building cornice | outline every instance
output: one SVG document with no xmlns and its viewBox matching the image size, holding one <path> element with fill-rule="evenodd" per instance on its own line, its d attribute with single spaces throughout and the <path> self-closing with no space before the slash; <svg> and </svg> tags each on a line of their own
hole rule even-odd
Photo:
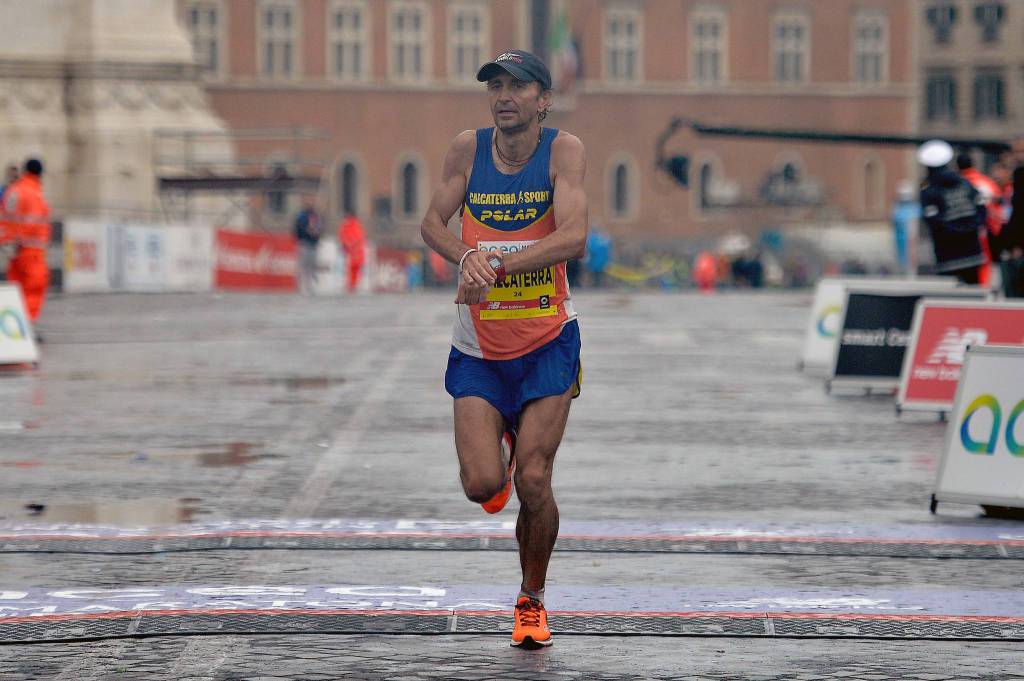
<svg viewBox="0 0 1024 681">
<path fill-rule="evenodd" d="M 596 81 L 583 83 L 577 94 L 584 95 L 688 95 L 711 96 L 830 97 L 851 98 L 909 98 L 915 96 L 914 88 L 907 84 L 892 84 L 875 88 L 866 88 L 857 84 L 840 82 L 799 84 L 801 85 L 734 81 L 728 84 L 711 86 L 706 84 L 675 81 L 651 81 L 634 85 L 609 84 Z"/>
<path fill-rule="evenodd" d="M 638 96 L 777 97 L 867 99 L 910 99 L 916 96 L 914 88 L 906 84 L 892 84 L 878 88 L 866 88 L 846 83 L 813 83 L 801 86 L 781 86 L 770 83 L 733 83 L 722 86 L 711 86 L 674 81 L 654 82 L 632 85 L 613 84 L 592 81 L 582 83 L 573 96 Z M 404 83 L 383 80 L 375 81 L 337 81 L 320 79 L 312 80 L 273 80 L 249 78 L 205 82 L 209 91 L 275 91 L 356 92 L 436 94 L 483 94 L 483 88 L 477 84 L 460 84 L 448 82 Z M 556 95 L 556 101 L 564 97 Z"/>
<path fill-rule="evenodd" d="M 45 79 L 62 78 L 83 79 L 146 80 L 199 81 L 199 67 L 190 63 L 146 63 L 16 60 L 0 59 L 0 78 L 9 79 Z"/>
</svg>

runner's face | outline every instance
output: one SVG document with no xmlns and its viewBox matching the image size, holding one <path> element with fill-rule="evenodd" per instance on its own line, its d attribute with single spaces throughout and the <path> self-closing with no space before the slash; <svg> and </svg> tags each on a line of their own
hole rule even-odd
<svg viewBox="0 0 1024 681">
<path fill-rule="evenodd" d="M 509 74 L 502 74 L 490 79 L 487 84 L 492 115 L 497 128 L 506 133 L 514 133 L 526 130 L 542 108 L 547 106 L 549 94 L 542 91 L 539 83 L 518 80 Z"/>
</svg>

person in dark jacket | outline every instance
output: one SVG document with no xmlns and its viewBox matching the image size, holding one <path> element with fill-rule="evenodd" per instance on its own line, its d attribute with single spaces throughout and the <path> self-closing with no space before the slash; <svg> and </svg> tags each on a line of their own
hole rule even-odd
<svg viewBox="0 0 1024 681">
<path fill-rule="evenodd" d="M 317 211 L 314 197 L 305 197 L 303 210 L 299 213 L 296 219 L 294 232 L 298 247 L 298 260 L 299 288 L 301 294 L 308 295 L 313 294 L 317 279 L 317 250 L 322 231 L 321 224 L 321 219 Z"/>
<path fill-rule="evenodd" d="M 1012 209 L 1009 213 L 1009 220 L 1003 227 L 992 249 L 994 259 L 999 261 L 1005 296 L 1009 298 L 1024 298 L 1024 136 L 1012 142 L 1013 160 L 1017 164 L 1012 175 L 1012 198 L 1008 201 Z"/>
<path fill-rule="evenodd" d="M 985 199 L 970 183 L 948 167 L 955 153 L 948 143 L 933 139 L 919 148 L 918 159 L 927 169 L 927 176 L 921 190 L 922 216 L 931 233 L 938 275 L 956 276 L 962 283 L 978 285 L 980 276 L 980 268 L 985 261 L 980 235 L 986 219 Z"/>
</svg>

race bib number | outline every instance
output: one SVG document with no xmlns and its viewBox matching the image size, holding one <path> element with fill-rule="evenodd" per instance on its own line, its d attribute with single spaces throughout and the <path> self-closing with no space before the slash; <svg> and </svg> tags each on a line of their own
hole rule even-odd
<svg viewBox="0 0 1024 681">
<path fill-rule="evenodd" d="M 558 314 L 557 306 L 552 303 L 555 297 L 555 265 L 534 271 L 507 275 L 501 283 L 491 288 L 485 301 L 480 306 L 480 320 L 519 319 L 553 316 Z M 477 247 L 481 252 L 497 252 L 503 256 L 523 250 L 536 242 L 532 241 L 498 242 L 492 241 L 480 241 Z"/>
</svg>

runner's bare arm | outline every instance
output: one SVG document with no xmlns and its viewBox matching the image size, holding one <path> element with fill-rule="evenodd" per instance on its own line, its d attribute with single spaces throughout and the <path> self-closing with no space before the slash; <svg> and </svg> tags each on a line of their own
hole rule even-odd
<svg viewBox="0 0 1024 681">
<path fill-rule="evenodd" d="M 463 202 L 476 150 L 476 133 L 471 129 L 459 134 L 452 143 L 445 158 L 441 180 L 435 191 L 421 226 L 421 235 L 427 245 L 449 261 L 459 263 L 463 256 L 470 247 L 450 232 L 446 225 Z M 486 293 L 486 288 L 495 282 L 495 271 L 487 263 L 483 253 L 471 253 L 463 262 L 463 267 L 459 281 L 459 298 L 455 302 L 466 302 L 463 289 L 468 285 L 471 289 L 468 302 L 477 303 Z"/>
<path fill-rule="evenodd" d="M 457 264 L 468 247 L 448 229 L 447 224 L 464 200 L 468 179 L 468 174 L 473 162 L 475 150 L 475 132 L 468 130 L 459 134 L 452 142 L 444 160 L 441 180 L 434 193 L 421 225 L 421 235 L 427 245 L 446 259 Z"/>
<path fill-rule="evenodd" d="M 552 144 L 551 164 L 554 190 L 553 203 L 555 231 L 521 252 L 505 256 L 504 262 L 507 273 L 515 273 L 532 271 L 583 256 L 587 237 L 588 216 L 586 195 L 583 184 L 586 168 L 585 150 L 581 140 L 570 134 L 561 131 Z"/>
</svg>

